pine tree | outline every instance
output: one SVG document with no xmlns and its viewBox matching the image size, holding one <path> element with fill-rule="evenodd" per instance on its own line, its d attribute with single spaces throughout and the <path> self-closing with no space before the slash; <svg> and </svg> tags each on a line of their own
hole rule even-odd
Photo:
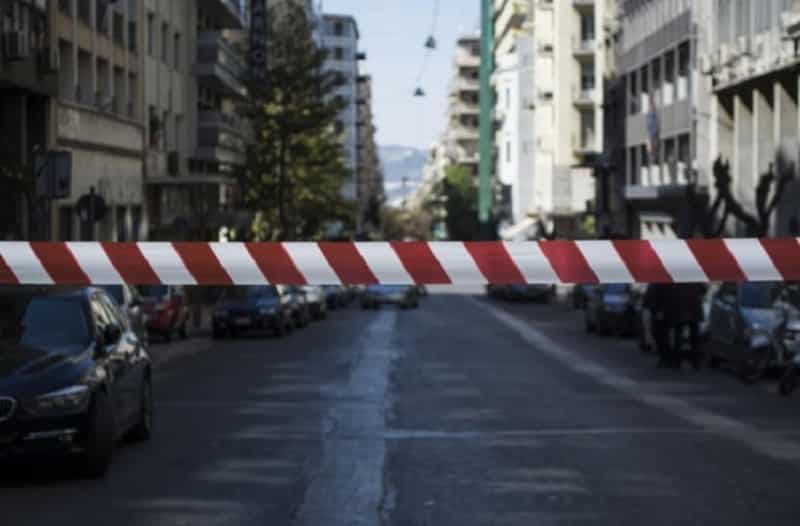
<svg viewBox="0 0 800 526">
<path fill-rule="evenodd" d="M 248 167 L 242 181 L 243 199 L 246 206 L 257 213 L 258 219 L 253 227 L 257 239 L 314 239 L 322 236 L 326 226 L 335 221 L 352 222 L 351 204 L 344 201 L 341 195 L 341 188 L 351 175 L 344 163 L 340 138 L 335 129 L 335 122 L 345 103 L 333 95 L 344 80 L 339 73 L 324 70 L 325 51 L 317 46 L 313 39 L 313 27 L 302 7 L 291 4 L 278 11 L 270 10 L 267 38 L 267 84 L 251 86 L 249 113 L 254 127 L 255 143 L 249 155 Z"/>
</svg>

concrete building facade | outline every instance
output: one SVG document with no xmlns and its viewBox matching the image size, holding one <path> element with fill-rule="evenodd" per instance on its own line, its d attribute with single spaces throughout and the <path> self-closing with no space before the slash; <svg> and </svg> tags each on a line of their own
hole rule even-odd
<svg viewBox="0 0 800 526">
<path fill-rule="evenodd" d="M 479 162 L 478 144 L 479 140 L 479 102 L 480 84 L 479 80 L 480 62 L 480 38 L 476 36 L 465 36 L 458 39 L 454 60 L 454 74 L 450 85 L 447 118 L 447 126 L 443 139 L 450 157 L 455 164 L 466 168 L 477 177 Z"/>
<path fill-rule="evenodd" d="M 384 179 L 376 141 L 376 127 L 372 108 L 373 100 L 372 76 L 362 75 L 358 77 L 358 97 L 357 101 L 358 117 L 358 159 L 357 218 L 356 225 L 357 233 L 367 235 L 378 233 L 379 226 L 379 212 L 385 198 L 383 185 Z"/>
<path fill-rule="evenodd" d="M 336 91 L 335 96 L 340 98 L 346 104 L 337 121 L 337 131 L 342 135 L 343 155 L 346 167 L 352 172 L 351 180 L 342 188 L 342 194 L 347 200 L 356 201 L 358 194 L 359 167 L 358 154 L 359 149 L 358 112 L 358 93 L 359 61 L 365 59 L 366 55 L 358 50 L 360 36 L 357 23 L 354 17 L 348 15 L 328 14 L 321 14 L 321 36 L 322 46 L 327 50 L 326 69 L 340 73 L 343 83 Z"/>
</svg>

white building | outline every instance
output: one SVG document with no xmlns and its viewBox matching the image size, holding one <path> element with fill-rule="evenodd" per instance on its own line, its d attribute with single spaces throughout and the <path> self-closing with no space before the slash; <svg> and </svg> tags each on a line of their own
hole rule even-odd
<svg viewBox="0 0 800 526">
<path fill-rule="evenodd" d="M 345 199 L 356 200 L 357 196 L 358 166 L 358 129 L 359 123 L 357 106 L 359 69 L 358 62 L 366 58 L 365 54 L 358 51 L 359 33 L 356 19 L 348 15 L 322 14 L 322 43 L 327 52 L 326 69 L 340 73 L 344 82 L 336 91 L 336 96 L 341 98 L 346 104 L 337 121 L 337 131 L 342 134 L 343 154 L 346 165 L 353 175 L 351 179 L 343 188 L 342 192 Z"/>
<path fill-rule="evenodd" d="M 466 36 L 458 39 L 456 53 L 454 59 L 454 75 L 450 86 L 447 128 L 443 140 L 449 155 L 455 164 L 466 167 L 477 177 L 478 173 L 479 159 L 478 147 L 479 139 L 479 99 L 480 85 L 479 81 L 480 67 L 480 38 L 476 36 Z"/>
<path fill-rule="evenodd" d="M 494 79 L 499 92 L 496 100 L 498 116 L 508 119 L 510 112 L 504 107 L 518 105 L 517 117 L 504 120 L 498 139 L 498 159 L 511 159 L 498 164 L 501 182 L 516 182 L 519 188 L 510 191 L 512 217 L 516 220 L 542 220 L 553 225 L 560 237 L 581 236 L 580 220 L 596 195 L 591 169 L 579 167 L 590 154 L 603 151 L 603 136 L 597 132 L 603 124 L 603 86 L 607 72 L 606 56 L 598 39 L 606 16 L 606 0 L 554 0 L 533 2 L 528 0 L 495 0 L 495 36 L 498 71 Z M 529 78 L 524 73 L 527 59 L 533 71 Z M 520 87 L 520 93 L 514 94 L 514 86 Z M 530 142 L 527 155 L 525 142 Z M 514 154 L 515 147 L 523 153 Z"/>
</svg>

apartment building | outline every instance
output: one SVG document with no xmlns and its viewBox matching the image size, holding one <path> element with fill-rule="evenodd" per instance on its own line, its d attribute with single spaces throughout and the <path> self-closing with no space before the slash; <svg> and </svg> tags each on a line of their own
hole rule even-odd
<svg viewBox="0 0 800 526">
<path fill-rule="evenodd" d="M 773 168 L 777 176 L 787 174 L 797 176 L 800 132 L 800 118 L 798 112 L 798 65 L 800 61 L 800 2 L 793 0 L 715 0 L 701 19 L 701 39 L 707 43 L 700 56 L 704 77 L 710 85 L 710 111 L 701 121 L 709 132 L 709 139 L 699 142 L 699 152 L 708 151 L 709 156 L 701 161 L 707 172 L 711 173 L 713 161 L 718 158 L 730 164 L 733 194 L 747 212 L 756 213 L 755 190 L 761 175 Z M 787 187 L 769 230 L 770 235 L 797 235 L 800 218 L 800 185 L 795 181 Z M 726 235 L 749 235 L 744 224 L 729 220 Z"/>
<path fill-rule="evenodd" d="M 358 76 L 358 96 L 357 100 L 358 120 L 358 153 L 357 214 L 356 229 L 358 234 L 364 234 L 377 233 L 379 226 L 378 209 L 384 202 L 383 175 L 376 142 L 376 129 L 372 107 L 373 101 L 372 77 L 367 75 Z"/>
<path fill-rule="evenodd" d="M 72 175 L 71 196 L 55 202 L 51 219 L 53 237 L 62 240 L 136 240 L 144 237 L 147 229 L 143 206 L 144 143 L 145 139 L 143 104 L 144 97 L 143 0 L 58 0 L 54 18 L 54 37 L 53 50 L 57 49 L 59 88 L 54 113 L 54 148 L 72 152 Z M 94 225 L 77 214 L 76 205 L 80 198 L 93 190 L 103 198 L 107 206 L 107 215 Z"/>
<path fill-rule="evenodd" d="M 327 51 L 326 70 L 339 72 L 344 83 L 336 91 L 335 96 L 346 103 L 336 123 L 337 131 L 342 136 L 343 156 L 346 166 L 353 174 L 350 180 L 343 187 L 342 194 L 347 200 L 356 201 L 358 194 L 358 108 L 356 103 L 358 95 L 359 61 L 366 59 L 366 54 L 357 50 L 360 36 L 356 20 L 351 15 L 325 14 L 321 15 L 321 37 L 322 45 Z"/>
<path fill-rule="evenodd" d="M 707 178 L 698 171 L 698 117 L 707 113 L 699 94 L 704 87 L 700 80 L 696 59 L 698 42 L 694 35 L 697 24 L 698 6 L 689 0 L 627 0 L 620 3 L 621 37 L 618 43 L 617 69 L 624 86 L 623 121 L 616 124 L 623 134 L 624 164 L 615 168 L 625 172 L 625 198 L 629 215 L 628 230 L 631 235 L 648 239 L 667 238 L 688 235 L 687 228 L 691 228 L 691 206 L 686 196 L 687 187 L 695 175 L 703 175 L 698 191 L 707 192 Z"/>
<path fill-rule="evenodd" d="M 154 238 L 173 239 L 216 239 L 221 228 L 235 225 L 234 209 L 238 193 L 237 175 L 245 168 L 249 128 L 237 111 L 246 97 L 247 2 L 243 0 L 186 0 L 179 2 L 171 0 L 146 0 L 146 86 L 147 174 L 146 182 L 151 232 Z"/>
<path fill-rule="evenodd" d="M 45 0 L 29 1 L 18 0 L 3 3 L 4 16 L 0 22 L 0 108 L 0 226 L 0 240 L 45 239 L 50 235 L 46 228 L 46 210 L 37 210 L 32 196 L 27 194 L 26 180 L 30 179 L 34 152 L 51 150 L 55 139 L 52 132 L 55 98 L 58 94 L 58 55 L 54 43 L 56 4 Z"/>
<path fill-rule="evenodd" d="M 480 66 L 480 36 L 465 36 L 458 39 L 454 60 L 454 72 L 449 91 L 449 100 L 446 131 L 443 139 L 453 163 L 468 168 L 477 178 L 479 163 L 479 120 Z"/>
<path fill-rule="evenodd" d="M 501 237 L 509 240 L 524 239 L 535 233 L 531 231 L 535 223 L 532 216 L 536 212 L 533 206 L 535 173 L 534 152 L 535 137 L 533 95 L 535 51 L 533 33 L 533 0 L 494 0 L 494 56 L 495 70 L 492 76 L 492 83 L 495 93 L 495 105 L 494 110 L 497 129 L 495 139 L 497 180 L 500 186 L 499 201 L 496 212 L 501 220 Z"/>
</svg>

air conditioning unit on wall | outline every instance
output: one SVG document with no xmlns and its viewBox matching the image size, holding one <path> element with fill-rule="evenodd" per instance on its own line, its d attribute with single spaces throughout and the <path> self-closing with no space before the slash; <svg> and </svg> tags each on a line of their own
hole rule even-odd
<svg viewBox="0 0 800 526">
<path fill-rule="evenodd" d="M 13 30 L 3 33 L 2 43 L 3 45 L 3 58 L 7 61 L 19 61 L 27 59 L 30 53 L 28 36 L 26 32 Z"/>
</svg>

